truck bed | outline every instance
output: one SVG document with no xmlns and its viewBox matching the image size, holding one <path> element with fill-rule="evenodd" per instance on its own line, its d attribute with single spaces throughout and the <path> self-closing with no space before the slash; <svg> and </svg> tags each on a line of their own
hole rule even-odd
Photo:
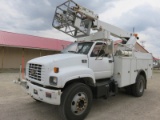
<svg viewBox="0 0 160 120">
<path fill-rule="evenodd" d="M 118 87 L 124 87 L 135 83 L 136 79 L 137 76 L 139 71 L 141 70 L 145 71 L 146 75 L 146 79 L 151 78 L 152 74 L 152 64 L 153 66 L 152 62 L 153 61 L 152 59 L 152 55 L 150 53 L 146 53 L 136 52 L 131 55 L 133 56 L 114 56 L 114 60 L 115 64 L 114 69 L 114 77 L 115 81 L 119 82 L 118 83 Z"/>
</svg>

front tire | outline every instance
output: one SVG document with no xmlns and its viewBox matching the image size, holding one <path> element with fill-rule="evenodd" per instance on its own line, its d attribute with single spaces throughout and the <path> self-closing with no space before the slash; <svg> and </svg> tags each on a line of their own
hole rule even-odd
<svg viewBox="0 0 160 120">
<path fill-rule="evenodd" d="M 145 80 L 144 76 L 140 75 L 138 75 L 136 79 L 136 83 L 132 86 L 132 91 L 133 95 L 137 97 L 141 97 L 143 95 L 145 86 Z"/>
<path fill-rule="evenodd" d="M 90 88 L 86 85 L 82 83 L 75 83 L 73 84 L 72 84 L 65 89 L 62 95 L 61 104 L 59 107 L 60 113 L 61 118 L 64 120 L 83 120 L 88 114 L 91 108 L 92 104 L 92 92 Z"/>
</svg>

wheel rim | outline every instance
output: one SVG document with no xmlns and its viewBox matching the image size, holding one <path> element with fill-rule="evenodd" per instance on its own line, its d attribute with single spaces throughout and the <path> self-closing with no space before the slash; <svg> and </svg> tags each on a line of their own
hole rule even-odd
<svg viewBox="0 0 160 120">
<path fill-rule="evenodd" d="M 139 83 L 139 92 L 143 93 L 141 92 L 143 92 L 144 86 L 142 79 Z"/>
<path fill-rule="evenodd" d="M 72 112 L 76 115 L 79 115 L 83 113 L 86 109 L 88 105 L 88 98 L 86 94 L 81 92 L 78 93 L 74 96 L 72 101 L 71 104 L 71 108 Z"/>
</svg>

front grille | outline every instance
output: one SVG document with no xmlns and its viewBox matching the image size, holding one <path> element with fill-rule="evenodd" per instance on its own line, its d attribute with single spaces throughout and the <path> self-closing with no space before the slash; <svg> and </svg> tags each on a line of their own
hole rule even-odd
<svg viewBox="0 0 160 120">
<path fill-rule="evenodd" d="M 36 64 L 29 64 L 29 77 L 35 80 L 41 81 L 42 75 L 42 65 Z"/>
</svg>

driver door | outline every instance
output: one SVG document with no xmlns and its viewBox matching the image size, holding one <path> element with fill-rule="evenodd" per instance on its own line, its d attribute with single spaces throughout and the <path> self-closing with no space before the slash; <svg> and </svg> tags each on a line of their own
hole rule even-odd
<svg viewBox="0 0 160 120">
<path fill-rule="evenodd" d="M 99 42 L 97 43 L 96 43 L 91 53 L 90 52 L 89 61 L 89 69 L 90 67 L 93 71 L 96 79 L 100 79 L 107 78 L 111 77 L 113 74 L 113 57 L 105 52 L 104 47 L 107 44 Z"/>
</svg>

